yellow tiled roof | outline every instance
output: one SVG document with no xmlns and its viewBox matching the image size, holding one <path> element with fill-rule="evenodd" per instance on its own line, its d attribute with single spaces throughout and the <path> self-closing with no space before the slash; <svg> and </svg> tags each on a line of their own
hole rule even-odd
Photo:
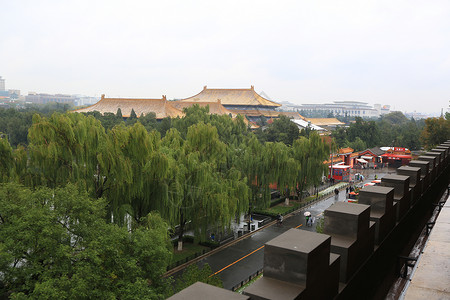
<svg viewBox="0 0 450 300">
<path fill-rule="evenodd" d="M 199 105 L 200 107 L 204 107 L 209 106 L 209 113 L 212 114 L 222 115 L 227 114 L 227 115 L 231 114 L 233 117 L 237 114 L 227 109 L 222 105 L 220 100 L 216 100 L 218 101 L 210 102 L 199 102 L 177 101 L 170 101 L 170 104 L 174 107 L 182 111 L 185 108 L 193 106 L 195 104 Z"/>
<path fill-rule="evenodd" d="M 308 118 L 306 119 L 312 123 L 312 124 L 320 126 L 329 126 L 344 125 L 346 124 L 342 122 L 335 118 Z"/>
<path fill-rule="evenodd" d="M 141 99 L 119 98 L 106 98 L 102 94 L 101 100 L 95 104 L 88 107 L 76 110 L 73 112 L 90 112 L 97 111 L 102 114 L 107 113 L 116 113 L 119 107 L 121 110 L 123 117 L 129 117 L 133 108 L 138 118 L 143 114 L 146 115 L 152 112 L 156 114 L 156 119 L 161 119 L 167 117 L 172 117 L 172 118 L 184 116 L 184 113 L 180 110 L 172 106 L 170 101 L 167 101 L 165 96 L 160 99 Z"/>
<path fill-rule="evenodd" d="M 278 118 L 280 114 L 280 112 L 271 110 L 261 110 L 257 109 L 245 110 L 239 110 L 233 109 L 232 111 L 237 114 L 244 115 L 242 116 L 256 117 L 263 116 L 269 118 Z"/>
<path fill-rule="evenodd" d="M 219 100 L 221 100 L 222 105 L 244 105 L 278 107 L 282 105 L 264 98 L 255 92 L 253 86 L 249 89 L 209 89 L 205 86 L 203 90 L 199 94 L 179 101 L 196 102 L 213 102 Z"/>
<path fill-rule="evenodd" d="M 296 119 L 306 120 L 306 118 L 301 115 L 297 112 L 291 111 L 279 111 L 278 113 L 281 115 L 288 116 L 286 117 L 298 120 Z"/>
</svg>

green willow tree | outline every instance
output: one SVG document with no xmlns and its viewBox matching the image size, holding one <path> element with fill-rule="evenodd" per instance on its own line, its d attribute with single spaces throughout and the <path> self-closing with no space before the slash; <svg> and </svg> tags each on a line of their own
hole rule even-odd
<svg viewBox="0 0 450 300">
<path fill-rule="evenodd" d="M 126 131 L 126 140 L 122 147 L 121 146 L 125 159 L 130 162 L 132 178 L 124 187 L 123 194 L 118 196 L 122 199 L 130 199 L 121 203 L 130 207 L 129 214 L 133 217 L 135 222 L 139 222 L 139 220 L 153 210 L 160 210 L 166 206 L 168 198 L 167 178 L 169 170 L 169 162 L 166 156 L 161 152 L 160 147 L 161 141 L 159 133 L 155 131 L 148 132 L 142 124 L 138 122 L 130 127 L 121 127 L 116 129 Z"/>
<path fill-rule="evenodd" d="M 49 119 L 36 114 L 33 118 L 33 124 L 29 131 L 29 164 L 28 171 L 22 174 L 23 182 L 32 186 L 44 185 L 53 188 L 61 186 L 71 182 L 86 190 L 93 196 L 97 198 L 104 197 L 108 199 L 109 212 L 113 211 L 118 207 L 119 201 L 118 195 L 124 193 L 125 188 L 132 179 L 132 162 L 124 156 L 123 148 L 128 142 L 128 133 L 124 126 L 117 126 L 106 133 L 100 122 L 91 116 L 87 117 L 83 114 L 65 113 L 67 114 L 54 113 Z"/>
<path fill-rule="evenodd" d="M 177 249 L 182 250 L 182 241 L 186 224 L 189 220 L 194 231 L 196 240 L 205 239 L 209 228 L 224 229 L 229 225 L 233 217 L 243 211 L 247 205 L 247 192 L 245 181 L 237 170 L 231 170 L 227 172 L 220 172 L 221 166 L 225 161 L 226 145 L 219 140 L 216 128 L 209 124 L 200 123 L 190 126 L 185 140 L 182 144 L 180 134 L 175 130 L 169 131 L 162 144 L 175 146 L 170 150 L 173 157 L 173 166 L 172 179 L 168 181 L 171 209 L 169 217 L 173 223 L 179 225 L 178 232 L 179 236 Z"/>
<path fill-rule="evenodd" d="M 8 181 L 11 175 L 11 171 L 13 166 L 13 151 L 11 145 L 10 145 L 6 136 L 0 132 L 0 182 Z"/>
<path fill-rule="evenodd" d="M 265 156 L 264 159 L 268 164 L 269 170 L 269 179 L 271 183 L 276 183 L 278 189 L 283 196 L 287 199 L 287 203 L 290 195 L 296 186 L 298 170 L 300 169 L 300 163 L 293 158 L 291 154 L 291 148 L 287 146 L 283 143 L 277 142 L 279 143 L 267 143 L 266 146 Z"/>
<path fill-rule="evenodd" d="M 265 154 L 267 147 L 259 142 L 255 135 L 252 135 L 248 142 L 241 144 L 239 149 L 236 153 L 235 165 L 247 179 L 248 190 L 250 190 L 249 205 L 248 213 L 251 214 L 254 208 L 266 208 L 270 202 L 270 190 L 269 186 L 271 182 L 270 169 L 270 165 L 266 159 Z"/>
<path fill-rule="evenodd" d="M 312 186 L 317 185 L 321 182 L 321 178 L 327 171 L 327 165 L 323 162 L 329 158 L 329 148 L 326 144 L 316 132 L 311 132 L 309 139 L 302 137 L 295 141 L 292 148 L 293 154 L 293 158 L 297 161 L 299 168 L 297 178 L 297 194 L 301 199 L 303 191 Z"/>
</svg>

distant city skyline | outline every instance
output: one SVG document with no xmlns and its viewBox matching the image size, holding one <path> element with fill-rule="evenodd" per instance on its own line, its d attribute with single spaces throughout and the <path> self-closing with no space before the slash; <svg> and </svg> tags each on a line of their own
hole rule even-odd
<svg viewBox="0 0 450 300">
<path fill-rule="evenodd" d="M 169 99 L 190 97 L 200 92 L 204 85 L 213 88 L 247 88 L 254 84 L 256 92 L 263 91 L 275 101 L 288 101 L 295 104 L 324 103 L 342 100 L 366 102 L 370 104 L 389 104 L 393 110 L 439 114 L 441 110 L 448 111 L 450 96 L 450 2 L 446 1 L 320 1 L 285 1 L 278 3 L 271 1 L 166 1 L 67 1 L 45 0 L 36 2 L 19 0 L 3 2 L 0 24 L 0 74 L 6 81 L 6 89 L 20 89 L 23 96 L 30 91 L 41 93 L 80 94 L 93 96 L 158 98 L 165 94 Z"/>
</svg>

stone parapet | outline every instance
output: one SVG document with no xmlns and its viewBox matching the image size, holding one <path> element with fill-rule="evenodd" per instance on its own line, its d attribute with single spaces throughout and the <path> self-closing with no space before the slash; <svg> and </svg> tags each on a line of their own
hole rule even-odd
<svg viewBox="0 0 450 300">
<path fill-rule="evenodd" d="M 397 169 L 397 174 L 399 175 L 410 176 L 410 187 L 412 190 L 411 201 L 411 205 L 414 205 L 420 197 L 421 195 L 422 189 L 421 172 L 421 168 L 417 167 L 402 166 Z"/>
<path fill-rule="evenodd" d="M 227 290 L 204 283 L 200 282 L 197 282 L 186 288 L 174 295 L 168 298 L 168 300 L 176 300 L 199 299 L 204 299 L 227 300 L 249 300 L 250 298 L 249 296 L 243 295 Z"/>
<path fill-rule="evenodd" d="M 431 183 L 435 180 L 436 176 L 436 157 L 434 156 L 428 156 L 424 155 L 422 156 L 418 156 L 417 160 L 426 161 L 427 161 L 431 164 L 429 164 L 430 176 L 430 183 Z"/>
<path fill-rule="evenodd" d="M 394 198 L 394 188 L 381 186 L 367 186 L 360 191 L 358 202 L 361 204 L 370 205 L 370 220 L 375 222 L 375 244 L 380 244 L 391 229 L 395 226 L 397 205 L 393 200 Z"/>
<path fill-rule="evenodd" d="M 431 151 L 423 153 L 425 154 L 423 155 L 427 156 L 432 156 L 436 158 L 435 164 L 436 172 L 436 176 L 439 176 L 444 168 L 443 164 L 441 164 L 442 160 L 441 156 L 442 156 L 440 152 L 436 152 Z"/>
<path fill-rule="evenodd" d="M 358 268 L 370 255 L 373 251 L 375 234 L 375 224 L 369 221 L 370 217 L 370 206 L 361 204 L 356 204 L 341 202 L 337 202 L 324 211 L 324 222 L 323 233 L 331 235 L 331 252 L 340 255 L 340 265 L 339 280 L 344 283 L 348 281 Z"/>
<path fill-rule="evenodd" d="M 413 167 L 417 167 L 421 168 L 421 172 L 422 190 L 422 194 L 425 190 L 425 188 L 429 186 L 430 176 L 429 172 L 430 173 L 429 169 L 430 163 L 426 161 L 420 160 L 411 160 L 408 165 L 408 166 Z"/>
<path fill-rule="evenodd" d="M 441 154 L 441 163 L 443 166 L 444 169 L 447 166 L 448 162 L 447 153 L 447 149 L 438 148 L 434 148 L 429 151 L 434 152 L 436 152 Z"/>
<path fill-rule="evenodd" d="M 389 187 L 394 188 L 394 196 L 393 201 L 397 204 L 396 208 L 396 219 L 397 221 L 401 220 L 408 210 L 410 206 L 411 190 L 409 186 L 410 180 L 410 176 L 396 175 L 385 175 L 381 180 L 381 186 Z"/>
<path fill-rule="evenodd" d="M 340 256 L 330 253 L 331 237 L 327 235 L 296 229 L 291 229 L 266 243 L 264 250 L 264 276 L 249 287 L 245 289 L 244 293 L 254 299 L 302 299 L 321 298 L 325 299 L 334 297 L 338 291 Z M 289 295 L 282 296 L 282 292 L 287 286 L 291 287 Z M 265 290 L 264 286 L 268 285 L 269 283 L 272 287 L 270 292 Z M 274 291 L 281 291 L 275 294 Z M 278 296 L 273 298 L 274 294 Z"/>
</svg>

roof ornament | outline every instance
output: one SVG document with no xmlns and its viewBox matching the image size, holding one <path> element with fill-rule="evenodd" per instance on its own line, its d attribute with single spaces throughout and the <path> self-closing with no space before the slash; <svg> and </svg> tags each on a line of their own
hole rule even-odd
<svg viewBox="0 0 450 300">
<path fill-rule="evenodd" d="M 204 90 L 208 89 L 207 88 L 206 84 L 203 89 Z"/>
<path fill-rule="evenodd" d="M 167 100 L 166 97 L 166 95 L 162 95 L 162 98 L 165 102 Z"/>
<path fill-rule="evenodd" d="M 251 85 L 251 90 L 254 90 L 254 87 L 255 86 Z"/>
<path fill-rule="evenodd" d="M 102 94 L 101 97 L 101 99 L 104 99 L 105 98 L 105 94 Z"/>
</svg>

